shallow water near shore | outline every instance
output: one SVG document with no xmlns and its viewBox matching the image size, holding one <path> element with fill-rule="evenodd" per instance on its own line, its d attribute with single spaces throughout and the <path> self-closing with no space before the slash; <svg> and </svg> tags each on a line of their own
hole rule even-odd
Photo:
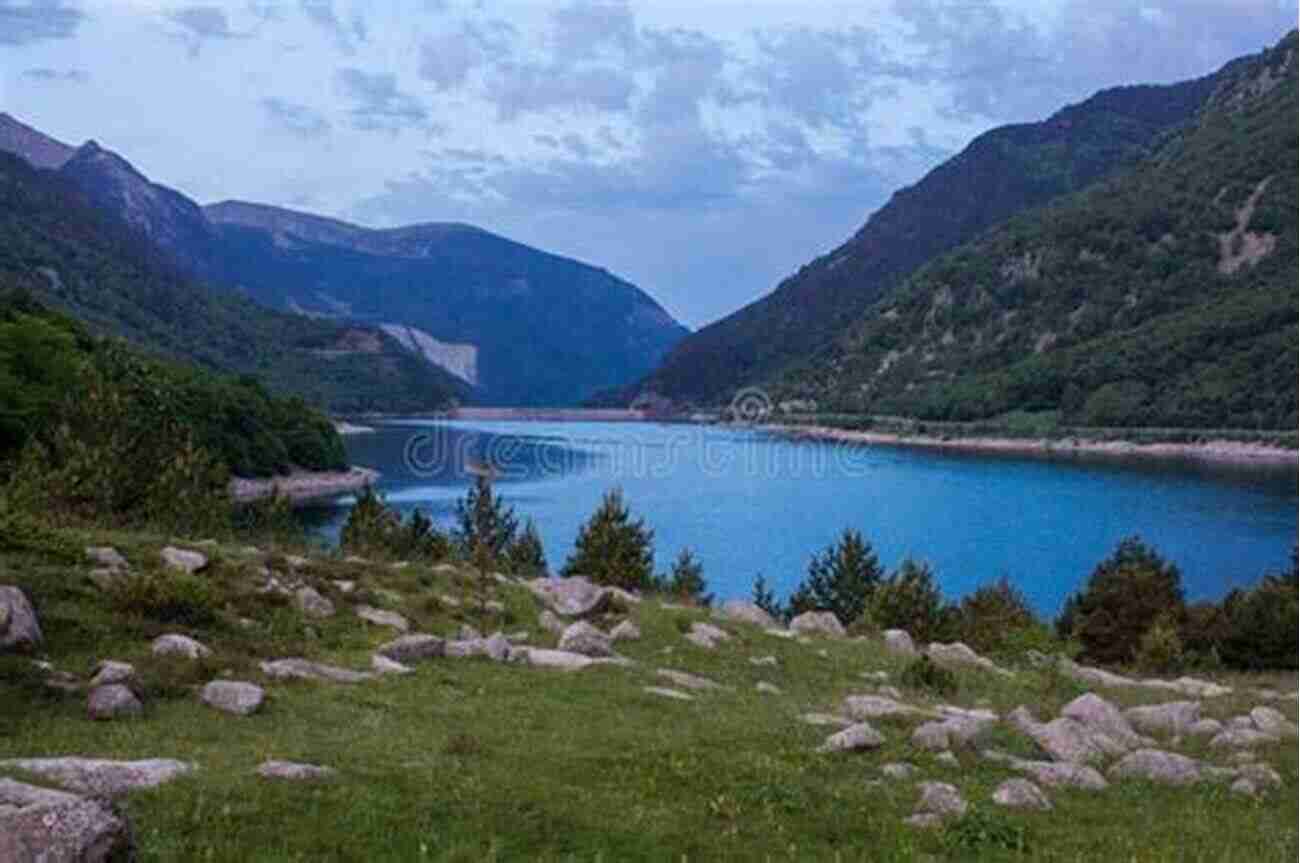
<svg viewBox="0 0 1300 863">
<path fill-rule="evenodd" d="M 383 472 L 378 487 L 403 513 L 418 508 L 447 525 L 476 468 L 492 467 L 499 491 L 521 516 L 537 523 L 553 570 L 562 566 L 579 528 L 609 488 L 621 486 L 633 511 L 655 530 L 657 569 L 666 569 L 680 548 L 691 547 L 703 563 L 710 589 L 720 598 L 748 597 L 754 577 L 761 572 L 780 595 L 790 591 L 803 575 L 810 555 L 835 540 L 844 527 L 858 528 L 874 545 L 883 563 L 891 568 L 908 555 L 930 562 L 946 595 L 956 598 L 1003 574 L 1019 586 L 1041 613 L 1052 615 L 1123 536 L 1138 534 L 1181 567 L 1188 599 L 1217 599 L 1231 589 L 1286 566 L 1297 535 L 1298 474 L 1295 465 L 1241 466 L 1135 457 L 1061 457 L 973 454 L 789 439 L 746 429 L 674 424 L 441 421 L 412 419 L 385 421 L 373 433 L 346 438 L 350 461 Z M 334 540 L 352 498 L 307 511 L 314 530 Z"/>
</svg>

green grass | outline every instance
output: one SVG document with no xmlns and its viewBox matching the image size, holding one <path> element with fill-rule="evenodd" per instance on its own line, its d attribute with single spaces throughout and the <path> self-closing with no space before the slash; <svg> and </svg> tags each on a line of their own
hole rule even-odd
<svg viewBox="0 0 1300 863">
<path fill-rule="evenodd" d="M 299 654 L 365 669 L 370 651 L 392 633 L 363 626 L 346 607 L 356 597 L 380 601 L 410 617 L 417 630 L 449 635 L 478 616 L 467 608 L 476 588 L 466 575 L 316 557 L 301 573 L 341 607 L 335 619 L 304 621 L 290 604 L 251 592 L 260 566 L 283 567 L 283 556 L 247 554 L 232 546 L 211 550 L 212 621 L 194 629 L 115 610 L 84 578 L 85 570 L 30 555 L 0 557 L 0 582 L 23 586 L 37 607 L 48 637 L 41 656 L 84 678 L 98 658 L 134 661 L 150 697 L 142 720 L 95 723 L 84 718 L 84 696 L 48 693 L 29 675 L 25 658 L 5 657 L 0 665 L 0 758 L 78 754 L 122 758 L 169 757 L 195 761 L 200 770 L 158 789 L 130 794 L 122 804 L 135 823 L 142 860 L 450 860 L 1179 860 L 1294 860 L 1297 855 L 1297 759 L 1294 741 L 1261 752 L 1284 776 L 1284 789 L 1256 801 L 1230 795 L 1222 783 L 1172 789 L 1125 781 L 1100 794 L 1049 789 L 1052 813 L 1010 813 L 991 805 L 989 794 L 1010 772 L 968 751 L 955 769 L 908 744 L 914 720 L 874 722 L 888 740 L 883 749 L 859 755 L 818 754 L 815 747 L 834 729 L 813 727 L 797 719 L 805 711 L 835 711 L 844 695 L 874 691 L 862 673 L 885 669 L 896 686 L 904 665 L 875 640 L 795 642 L 729 623 L 733 638 L 711 652 L 682 639 L 683 622 L 703 618 L 704 611 L 666 609 L 649 600 L 631 611 L 644 636 L 619 648 L 637 664 L 565 673 L 478 660 L 438 660 L 419 665 L 415 674 L 349 686 L 263 680 L 256 661 Z M 1008 710 L 1027 703 L 1044 719 L 1084 689 L 1055 675 L 1022 669 L 1010 680 L 976 671 L 960 672 L 948 703 Z M 953 782 L 972 804 L 972 815 L 942 830 L 921 832 L 904 825 L 918 794 L 910 781 L 872 785 L 880 765 L 898 759 L 918 764 L 922 778 Z M 270 697 L 260 714 L 235 719 L 198 704 L 192 687 L 214 676 L 232 675 L 264 684 Z M 537 604 L 522 588 L 494 586 L 493 595 L 507 606 L 485 628 L 528 631 L 533 645 L 554 645 L 536 626 Z M 730 687 L 680 703 L 644 693 L 659 666 L 688 670 Z M 189 631 L 214 648 L 214 656 L 200 664 L 160 663 L 148 655 L 149 639 L 163 631 Z M 272 783 L 254 776 L 256 764 L 271 757 L 334 766 L 338 778 L 321 784 Z M 155 554 L 161 538 L 102 535 L 138 565 Z M 1205 701 L 1205 714 L 1227 718 L 1261 701 L 1235 695 Z M 1232 686 L 1295 689 L 1295 675 L 1227 676 Z M 999 726 L 992 744 L 1026 755 L 1034 755 L 1033 743 Z M 1173 699 L 1152 692 L 1111 690 L 1104 695 L 1122 705 Z M 358 581 L 358 591 L 346 598 L 330 582 L 338 577 Z M 760 679 L 782 687 L 779 697 L 754 692 Z M 778 656 L 776 668 L 753 666 L 750 656 Z M 1223 762 L 1221 755 L 1187 747 L 1179 750 Z M 459 609 L 434 598 L 443 593 L 465 602 Z M 906 691 L 907 701 L 929 703 L 924 693 Z M 1294 719 L 1295 700 L 1281 706 Z"/>
</svg>

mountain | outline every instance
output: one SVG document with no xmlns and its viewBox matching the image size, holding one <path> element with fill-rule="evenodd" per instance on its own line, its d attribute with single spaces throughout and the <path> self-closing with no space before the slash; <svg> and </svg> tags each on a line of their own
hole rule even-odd
<svg viewBox="0 0 1300 863">
<path fill-rule="evenodd" d="M 13 151 L 39 167 L 52 167 L 82 190 L 89 203 L 123 221 L 192 278 L 216 287 L 228 287 L 271 309 L 385 329 L 416 358 L 441 367 L 459 379 L 477 401 L 509 405 L 573 405 L 600 389 L 625 385 L 652 370 L 688 331 L 642 290 L 604 270 L 525 246 L 469 225 L 437 222 L 378 231 L 323 217 L 252 203 L 228 201 L 204 207 L 174 190 L 150 180 L 119 155 L 91 141 L 74 150 L 5 115 L 0 115 L 0 150 Z"/>
<path fill-rule="evenodd" d="M 378 230 L 268 206 L 231 201 L 205 207 L 204 212 L 217 233 L 220 250 L 204 273 L 213 281 L 234 286 L 265 305 L 309 314 L 379 324 L 409 332 L 423 345 L 438 346 L 422 355 L 460 357 L 447 367 L 472 374 L 478 401 L 511 405 L 573 405 L 598 389 L 627 384 L 652 369 L 687 331 L 643 291 L 601 269 L 534 249 L 469 225 L 441 222 Z"/>
<path fill-rule="evenodd" d="M 213 290 L 189 276 L 168 258 L 140 227 L 97 205 L 74 175 L 104 152 L 92 144 L 80 149 L 63 165 L 75 174 L 36 168 L 22 158 L 0 152 L 0 289 L 23 291 L 84 321 L 97 333 L 118 335 L 165 356 L 187 360 L 205 368 L 256 376 L 275 392 L 298 394 L 312 403 L 337 412 L 435 410 L 462 398 L 468 387 L 445 372 L 420 359 L 380 329 L 272 311 L 234 293 Z M 168 231 L 166 237 L 183 236 L 182 232 Z"/>
<path fill-rule="evenodd" d="M 1196 118 L 1146 159 L 1075 194 L 1019 216 L 923 267 L 851 325 L 832 350 L 788 372 L 777 381 L 777 393 L 815 398 L 824 409 L 886 413 L 940 420 L 984 419 L 1015 411 L 1048 411 L 1072 425 L 1295 429 L 1297 421 L 1297 202 L 1298 150 L 1297 36 L 1294 30 L 1272 49 L 1230 65 Z"/>
<path fill-rule="evenodd" d="M 1150 151 L 1167 131 L 1187 121 L 1211 93 L 1227 68 L 1218 74 L 1170 86 L 1128 86 L 1105 90 L 1040 122 L 999 127 L 977 137 L 961 153 L 932 170 L 915 185 L 899 190 L 846 243 L 801 268 L 766 296 L 681 340 L 658 369 L 633 387 L 604 395 L 600 401 L 625 403 L 638 395 L 655 394 L 681 404 L 726 404 L 739 387 L 764 383 L 783 369 L 826 347 L 872 304 L 923 263 L 1017 213 L 1083 187 Z"/>
</svg>

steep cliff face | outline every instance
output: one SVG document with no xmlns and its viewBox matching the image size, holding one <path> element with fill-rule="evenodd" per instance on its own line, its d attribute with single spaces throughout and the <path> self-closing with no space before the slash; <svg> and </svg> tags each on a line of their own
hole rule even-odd
<svg viewBox="0 0 1300 863">
<path fill-rule="evenodd" d="M 74 155 L 75 148 L 48 136 L 21 122 L 7 113 L 0 112 L 0 151 L 8 152 L 20 156 L 36 168 L 58 169 Z"/>
</svg>

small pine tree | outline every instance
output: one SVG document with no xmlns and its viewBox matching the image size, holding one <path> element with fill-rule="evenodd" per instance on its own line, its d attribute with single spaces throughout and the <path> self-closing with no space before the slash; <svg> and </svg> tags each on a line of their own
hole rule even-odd
<svg viewBox="0 0 1300 863">
<path fill-rule="evenodd" d="M 668 578 L 663 580 L 663 588 L 667 593 L 684 600 L 706 607 L 712 604 L 714 597 L 706 592 L 707 584 L 703 576 L 703 567 L 689 548 L 683 548 L 675 560 Z"/>
<path fill-rule="evenodd" d="M 513 509 L 495 494 L 488 476 L 480 472 L 464 497 L 456 502 L 457 539 L 465 556 L 472 558 L 478 551 L 478 546 L 482 544 L 495 562 L 501 560 L 514 540 L 518 529 L 518 519 Z"/>
<path fill-rule="evenodd" d="M 787 619 L 788 615 L 786 610 L 779 601 L 761 573 L 756 576 L 752 590 L 752 602 L 777 620 Z"/>
<path fill-rule="evenodd" d="M 837 544 L 826 549 L 811 559 L 806 579 L 800 584 L 789 600 L 792 614 L 813 610 L 831 611 L 846 626 L 857 620 L 866 608 L 869 598 L 884 574 L 872 547 L 856 530 L 846 529 Z"/>
<path fill-rule="evenodd" d="M 645 525 L 642 519 L 633 520 L 619 488 L 606 493 L 599 508 L 579 530 L 574 552 L 569 556 L 561 572 L 564 577 L 582 575 L 596 583 L 636 590 L 654 587 L 653 562 L 653 531 Z"/>
<path fill-rule="evenodd" d="M 507 550 L 507 561 L 509 569 L 514 575 L 529 578 L 545 577 L 548 569 L 542 541 L 533 521 L 529 519 L 520 535 L 512 542 Z"/>
<path fill-rule="evenodd" d="M 896 571 L 878 585 L 872 597 L 870 610 L 873 620 L 882 629 L 898 628 L 906 631 L 918 642 L 948 640 L 955 636 L 957 612 L 953 606 L 945 603 L 929 564 L 908 559 L 904 560 Z"/>
<path fill-rule="evenodd" d="M 1163 615 L 1169 615 L 1176 630 L 1186 614 L 1180 573 L 1176 565 L 1166 561 L 1153 549 L 1136 537 L 1130 537 L 1120 542 L 1111 556 L 1097 566 L 1083 590 L 1077 593 L 1067 609 L 1073 625 L 1072 635 L 1080 639 L 1085 660 L 1106 664 L 1126 663 L 1134 659 L 1144 635 Z"/>
</svg>

